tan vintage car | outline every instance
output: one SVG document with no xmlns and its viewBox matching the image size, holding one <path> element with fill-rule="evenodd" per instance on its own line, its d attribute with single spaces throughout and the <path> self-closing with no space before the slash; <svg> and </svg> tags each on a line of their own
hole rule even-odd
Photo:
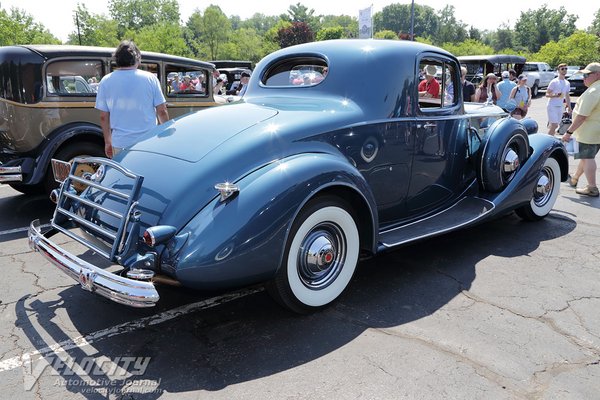
<svg viewBox="0 0 600 400">
<path fill-rule="evenodd" d="M 79 156 L 103 156 L 104 148 L 99 111 L 94 108 L 97 85 L 104 75 L 112 71 L 116 66 L 112 57 L 114 48 L 52 45 L 0 46 L 0 183 L 6 183 L 22 193 L 39 193 L 48 192 L 56 186 L 50 165 L 51 158 L 69 161 Z M 213 64 L 192 59 L 143 51 L 141 68 L 157 75 L 166 98 L 170 117 L 174 118 L 190 112 L 228 102 L 233 99 L 213 94 L 212 75 Z M 181 91 L 176 83 L 187 76 L 194 82 L 194 89 Z"/>
</svg>

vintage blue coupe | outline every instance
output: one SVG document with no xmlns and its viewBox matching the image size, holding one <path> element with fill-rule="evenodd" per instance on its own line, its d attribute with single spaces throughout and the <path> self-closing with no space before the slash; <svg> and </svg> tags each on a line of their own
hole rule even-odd
<svg viewBox="0 0 600 400">
<path fill-rule="evenodd" d="M 537 124 L 531 119 L 515 120 L 496 105 L 463 103 L 458 60 L 443 49 L 415 42 L 374 40 L 334 40 L 294 46 L 270 54 L 257 65 L 242 102 L 199 111 L 161 125 L 113 159 L 78 157 L 68 169 L 60 188 L 54 195 L 57 205 L 50 230 L 43 233 L 37 220 L 29 228 L 30 245 L 87 289 L 115 301 L 137 307 L 153 306 L 160 298 L 154 284 L 164 282 L 200 289 L 221 289 L 263 283 L 276 300 L 295 312 L 309 312 L 332 303 L 347 287 L 359 260 L 408 243 L 463 228 L 514 210 L 525 220 L 538 220 L 550 213 L 558 195 L 561 182 L 567 179 L 567 153 L 559 142 L 544 134 L 537 134 Z M 57 233 L 65 235 L 106 258 L 109 268 L 99 267 L 61 248 L 51 237 Z M 431 79 L 421 74 L 436 67 L 438 91 L 420 95 L 418 85 Z M 54 164 L 58 173 L 64 165 L 59 162 Z"/>
</svg>

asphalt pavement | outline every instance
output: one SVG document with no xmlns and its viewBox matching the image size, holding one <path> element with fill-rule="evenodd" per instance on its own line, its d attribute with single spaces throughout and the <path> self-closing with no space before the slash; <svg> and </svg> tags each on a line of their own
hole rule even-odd
<svg viewBox="0 0 600 400">
<path fill-rule="evenodd" d="M 554 210 L 542 221 L 526 224 L 512 213 L 479 226 L 408 246 L 360 264 L 352 283 L 339 300 L 324 311 L 306 316 L 296 316 L 277 306 L 259 286 L 226 293 L 202 293 L 174 288 L 161 288 L 161 303 L 157 308 L 140 310 L 122 306 L 86 292 L 28 248 L 25 231 L 32 218 L 48 224 L 54 208 L 42 196 L 23 196 L 6 186 L 0 186 L 0 264 L 4 278 L 0 290 L 0 399 L 77 399 L 82 398 L 157 399 L 570 399 L 599 399 L 600 393 L 600 287 L 599 217 L 600 199 L 581 197 L 564 182 Z M 545 98 L 534 99 L 529 115 L 545 130 Z"/>
</svg>

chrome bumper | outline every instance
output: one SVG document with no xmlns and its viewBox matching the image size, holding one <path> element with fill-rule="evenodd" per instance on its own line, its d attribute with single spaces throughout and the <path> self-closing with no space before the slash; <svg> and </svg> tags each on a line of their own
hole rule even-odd
<svg viewBox="0 0 600 400">
<path fill-rule="evenodd" d="M 7 182 L 21 182 L 22 180 L 21 166 L 11 167 L 3 167 L 0 163 L 0 183 Z"/>
<path fill-rule="evenodd" d="M 97 267 L 71 254 L 52 242 L 41 232 L 39 220 L 33 220 L 30 225 L 28 232 L 29 244 L 32 249 L 41 253 L 45 258 L 79 283 L 83 289 L 96 293 L 118 303 L 136 307 L 152 307 L 159 299 L 159 295 L 153 283 L 125 278 Z"/>
</svg>

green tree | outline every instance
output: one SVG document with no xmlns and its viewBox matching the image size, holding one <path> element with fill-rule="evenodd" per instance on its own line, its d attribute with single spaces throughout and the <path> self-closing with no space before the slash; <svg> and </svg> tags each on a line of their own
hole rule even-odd
<svg viewBox="0 0 600 400">
<path fill-rule="evenodd" d="M 276 25 L 280 18 L 273 16 L 266 16 L 260 13 L 256 13 L 249 19 L 241 21 L 239 29 L 243 28 L 254 29 L 259 35 L 263 35 L 273 27 Z"/>
<path fill-rule="evenodd" d="M 463 42 L 467 37 L 467 33 L 466 26 L 461 22 L 457 21 L 454 15 L 455 7 L 447 4 L 443 9 L 439 11 L 438 16 L 439 18 L 438 29 L 435 35 L 435 39 L 434 43 L 457 42 Z"/>
<path fill-rule="evenodd" d="M 307 23 L 301 22 L 293 22 L 291 27 L 279 30 L 277 39 L 279 44 L 281 48 L 289 47 L 290 46 L 314 41 L 314 34 L 310 27 Z"/>
<path fill-rule="evenodd" d="M 492 47 L 485 44 L 480 41 L 472 39 L 468 39 L 463 42 L 459 43 L 444 43 L 441 47 L 448 51 L 456 56 L 473 55 L 477 55 L 496 54 Z"/>
<path fill-rule="evenodd" d="M 143 27 L 136 32 L 129 31 L 128 37 L 132 38 L 141 50 L 150 51 L 187 57 L 193 56 L 193 52 L 186 43 L 183 37 L 182 28 L 178 23 L 167 22 L 163 21 L 155 24 Z"/>
<path fill-rule="evenodd" d="M 231 34 L 231 25 L 229 20 L 218 6 L 212 5 L 205 9 L 203 15 L 197 10 L 191 15 L 186 24 L 187 30 L 186 38 L 195 55 L 201 58 L 216 60 L 221 57 L 220 53 L 221 47 L 228 41 Z"/>
<path fill-rule="evenodd" d="M 398 40 L 398 35 L 396 32 L 389 30 L 381 30 L 383 31 L 379 31 L 374 34 L 374 38 L 379 39 L 385 39 Z"/>
<path fill-rule="evenodd" d="M 314 15 L 315 9 L 309 9 L 305 6 L 300 3 L 296 3 L 295 5 L 290 5 L 287 12 L 289 17 L 289 21 L 293 23 L 295 22 L 299 22 L 308 24 L 313 32 L 319 31 L 320 27 L 320 18 Z"/>
<path fill-rule="evenodd" d="M 384 7 L 382 11 L 374 14 L 373 19 L 374 31 L 390 30 L 398 34 L 405 33 L 410 33 L 411 15 L 411 4 L 402 4 L 396 3 Z M 426 37 L 432 37 L 438 31 L 439 19 L 432 7 L 414 4 L 414 28 L 413 32 L 415 36 Z"/>
<path fill-rule="evenodd" d="M 23 10 L 12 7 L 9 14 L 4 10 L 0 8 L 0 45 L 35 44 L 59 44 L 62 42 L 51 34 L 42 24 L 35 21 L 32 16 Z"/>
<path fill-rule="evenodd" d="M 69 34 L 67 44 L 77 44 L 93 46 L 116 47 L 120 41 L 117 35 L 117 24 L 115 20 L 107 18 L 106 16 L 90 13 L 84 4 L 78 4 L 73 14 L 73 20 L 76 27 L 79 26 L 79 32 L 75 31 Z"/>
<path fill-rule="evenodd" d="M 531 56 L 535 59 L 546 62 L 552 65 L 557 65 L 560 63 L 566 63 L 570 65 L 577 65 L 584 66 L 591 62 L 597 62 L 600 58 L 600 38 L 595 35 L 581 31 L 577 31 L 572 35 L 556 42 L 552 41 L 546 44 L 536 53 Z"/>
<path fill-rule="evenodd" d="M 180 19 L 179 4 L 177 0 L 109 0 L 109 12 L 113 19 L 117 22 L 118 30 L 118 36 L 123 37 L 126 31 L 137 31 L 144 27 L 154 25 L 160 22 L 172 22 L 179 23 Z"/>
<path fill-rule="evenodd" d="M 531 52 L 536 52 L 545 44 L 551 41 L 557 41 L 574 33 L 576 29 L 575 24 L 577 16 L 567 13 L 564 7 L 561 7 L 557 10 L 548 9 L 545 4 L 537 10 L 529 10 L 526 12 L 521 12 L 521 16 L 515 25 L 515 45 L 524 47 Z"/>
<path fill-rule="evenodd" d="M 248 60 L 254 63 L 258 62 L 263 57 L 267 54 L 262 52 L 263 46 L 263 40 L 261 35 L 252 28 L 241 28 L 240 30 L 234 31 L 229 40 L 223 47 L 221 51 L 221 58 L 225 59 Z"/>
<path fill-rule="evenodd" d="M 344 28 L 340 26 L 336 26 L 338 27 L 330 27 L 319 30 L 316 35 L 316 40 L 319 41 L 336 39 L 340 39 L 344 37 Z"/>
<path fill-rule="evenodd" d="M 495 33 L 493 41 L 493 46 L 496 52 L 501 49 L 512 48 L 514 39 L 514 33 L 507 24 L 503 23 L 498 29 Z"/>
<path fill-rule="evenodd" d="M 341 38 L 354 38 L 358 37 L 358 19 L 356 18 L 345 15 L 337 16 L 331 15 L 321 16 L 321 29 L 329 28 L 342 27 L 344 31 Z"/>
<path fill-rule="evenodd" d="M 588 33 L 590 33 L 600 37 L 600 9 L 599 9 L 595 12 L 594 17 L 594 21 L 593 19 L 592 23 L 588 29 Z"/>
</svg>

